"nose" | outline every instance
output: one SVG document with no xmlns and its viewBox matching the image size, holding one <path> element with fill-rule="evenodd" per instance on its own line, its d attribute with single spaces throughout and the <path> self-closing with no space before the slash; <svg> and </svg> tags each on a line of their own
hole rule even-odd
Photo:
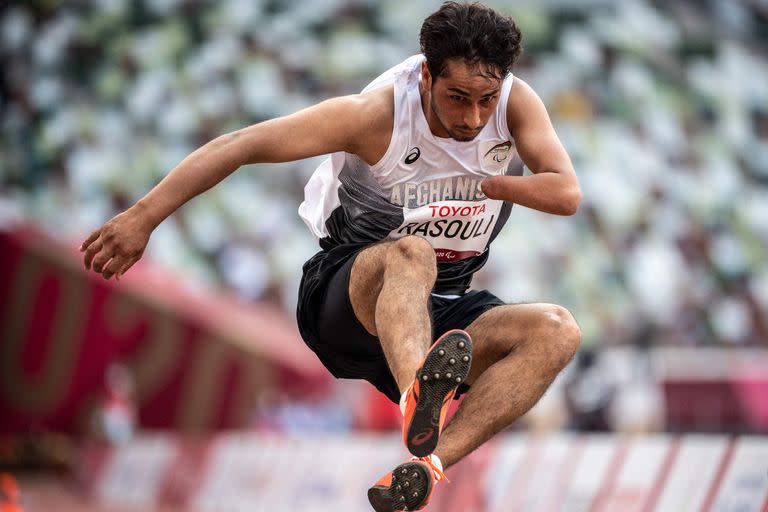
<svg viewBox="0 0 768 512">
<path fill-rule="evenodd" d="M 480 110 L 478 105 L 474 104 L 468 106 L 464 113 L 464 124 L 471 129 L 474 130 L 481 126 Z"/>
</svg>

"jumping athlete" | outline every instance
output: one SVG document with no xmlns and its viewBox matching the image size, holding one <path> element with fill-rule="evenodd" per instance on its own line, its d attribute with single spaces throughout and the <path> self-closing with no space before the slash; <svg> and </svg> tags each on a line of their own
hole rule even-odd
<svg viewBox="0 0 768 512">
<path fill-rule="evenodd" d="M 107 279 L 125 273 L 141 256 L 155 227 L 188 200 L 218 183 L 245 163 L 284 162 L 330 153 L 308 182 L 299 213 L 319 241 L 321 250 L 304 265 L 297 315 L 302 338 L 335 377 L 365 379 L 400 406 L 404 415 L 403 440 L 414 457 L 386 474 L 367 493 L 376 512 L 424 509 L 444 471 L 531 409 L 576 351 L 581 331 L 569 311 L 553 304 L 506 304 L 486 290 L 469 290 L 473 274 L 487 262 L 489 246 L 507 220 L 513 203 L 557 215 L 573 215 L 580 201 L 580 188 L 571 163 L 536 92 L 510 72 L 521 50 L 521 34 L 514 21 L 482 5 L 448 2 L 424 21 L 420 34 L 421 52 L 380 75 L 360 94 L 330 99 L 288 116 L 263 122 L 219 137 L 189 155 L 140 201 L 93 232 L 82 245 L 85 265 Z M 452 399 L 466 393 L 449 425 L 444 420 Z M 523 176 L 523 163 L 532 173 Z"/>
</svg>

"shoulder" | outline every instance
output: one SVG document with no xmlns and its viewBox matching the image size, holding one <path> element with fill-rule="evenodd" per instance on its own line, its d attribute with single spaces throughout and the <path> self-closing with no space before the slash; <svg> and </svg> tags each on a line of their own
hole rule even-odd
<svg viewBox="0 0 768 512">
<path fill-rule="evenodd" d="M 338 123 L 342 122 L 357 125 L 367 126 L 393 120 L 394 114 L 394 99 L 393 86 L 389 85 L 367 92 L 343 96 L 339 96 L 322 101 L 313 108 L 323 105 L 327 115 L 334 115 L 334 121 Z"/>
<path fill-rule="evenodd" d="M 524 120 L 528 120 L 532 116 L 546 115 L 546 109 L 542 101 L 538 95 L 528 83 L 518 77 L 515 77 L 511 87 L 506 109 L 507 121 L 509 127 L 511 131 Z"/>
<path fill-rule="evenodd" d="M 371 91 L 352 96 L 353 105 L 356 129 L 354 131 L 355 135 L 352 146 L 355 153 L 369 163 L 377 162 L 385 152 L 390 140 L 394 124 L 394 85 L 388 85 Z"/>
<path fill-rule="evenodd" d="M 359 103 L 360 112 L 370 125 L 371 128 L 377 127 L 380 128 L 392 127 L 394 119 L 394 85 L 391 84 L 368 92 L 359 94 L 357 99 Z"/>
</svg>

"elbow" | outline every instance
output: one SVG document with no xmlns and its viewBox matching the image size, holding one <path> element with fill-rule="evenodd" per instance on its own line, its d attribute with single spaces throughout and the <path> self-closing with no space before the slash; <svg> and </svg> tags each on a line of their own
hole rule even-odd
<svg viewBox="0 0 768 512">
<path fill-rule="evenodd" d="M 579 186 L 575 185 L 566 191 L 561 202 L 562 208 L 560 214 L 566 216 L 574 215 L 577 211 L 581 201 L 581 191 Z"/>
<path fill-rule="evenodd" d="M 240 137 L 237 132 L 231 132 L 219 136 L 211 140 L 201 147 L 200 149 L 207 152 L 226 153 L 230 152 L 232 147 L 236 144 L 236 142 Z"/>
<path fill-rule="evenodd" d="M 249 163 L 250 156 L 246 149 L 245 143 L 246 137 L 245 129 L 236 130 L 219 136 L 207 143 L 204 148 L 221 156 L 221 158 L 229 161 L 238 168 L 243 165 Z"/>
<path fill-rule="evenodd" d="M 213 147 L 225 147 L 235 142 L 239 138 L 241 137 L 240 131 L 234 131 L 219 136 L 211 140 L 208 144 Z"/>
<path fill-rule="evenodd" d="M 245 144 L 248 138 L 247 127 L 239 130 L 231 132 L 221 135 L 211 142 L 219 147 L 224 148 L 228 150 L 239 149 Z"/>
</svg>

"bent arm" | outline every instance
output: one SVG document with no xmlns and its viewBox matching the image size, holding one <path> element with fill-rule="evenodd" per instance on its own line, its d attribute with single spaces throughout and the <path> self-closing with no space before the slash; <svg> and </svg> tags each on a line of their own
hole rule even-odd
<svg viewBox="0 0 768 512">
<path fill-rule="evenodd" d="M 387 98 L 382 94 L 378 96 L 355 95 L 331 99 L 291 115 L 260 123 L 214 139 L 189 155 L 132 207 L 111 219 L 94 231 L 81 245 L 85 267 L 103 275 L 106 279 L 123 274 L 142 256 L 153 230 L 167 217 L 187 201 L 216 185 L 244 164 L 262 162 L 285 162 L 340 151 L 357 153 L 364 149 L 369 133 L 386 133 L 387 111 L 380 98 Z"/>
<path fill-rule="evenodd" d="M 508 125 L 521 158 L 533 174 L 528 176 L 496 176 L 485 179 L 482 183 L 483 192 L 492 199 L 500 199 L 545 212 L 560 215 L 571 215 L 576 212 L 581 198 L 580 187 L 571 160 L 558 138 L 552 125 L 544 104 L 535 92 L 523 80 L 515 79 L 507 106 L 507 115 Z"/>
<path fill-rule="evenodd" d="M 292 161 L 339 151 L 355 152 L 358 133 L 366 127 L 360 125 L 366 122 L 359 112 L 366 108 L 365 100 L 358 96 L 347 96 L 328 100 L 293 114 L 259 123 L 219 137 L 209 142 L 192 153 L 181 162 L 157 185 L 138 202 L 136 206 L 144 211 L 148 222 L 154 227 L 189 200 L 216 185 L 243 165 L 251 163 L 274 163 Z"/>
</svg>

